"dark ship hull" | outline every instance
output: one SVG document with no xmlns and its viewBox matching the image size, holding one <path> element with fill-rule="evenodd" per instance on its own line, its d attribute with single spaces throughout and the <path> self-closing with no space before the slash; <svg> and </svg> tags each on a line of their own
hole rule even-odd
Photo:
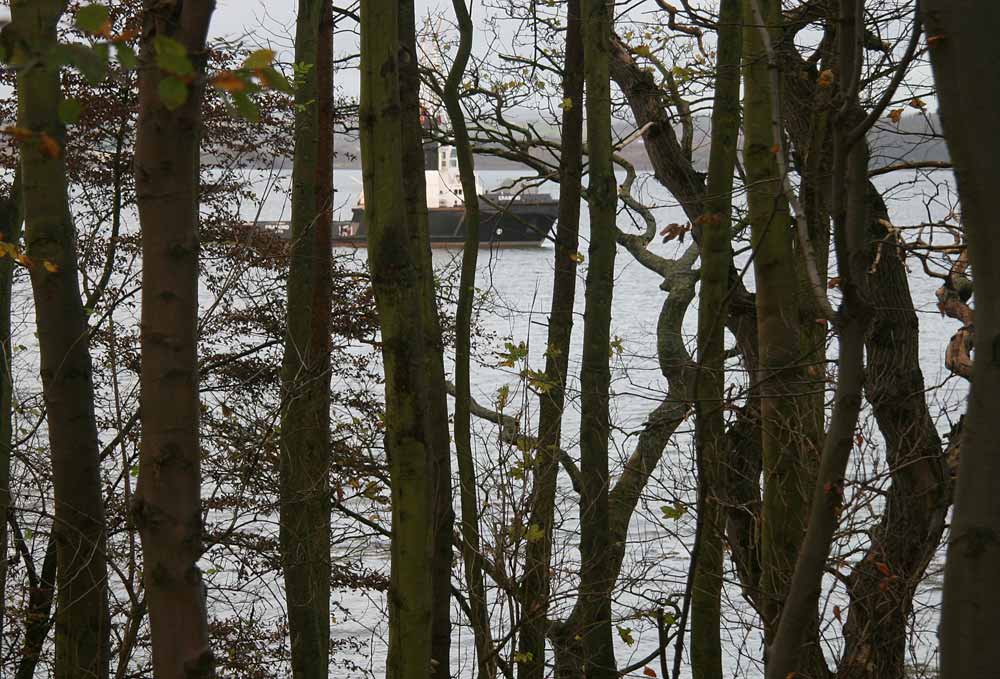
<svg viewBox="0 0 1000 679">
<path fill-rule="evenodd" d="M 547 195 L 537 195 L 522 196 L 512 200 L 510 196 L 488 194 L 480 200 L 480 215 L 479 242 L 481 247 L 514 247 L 539 246 L 549 234 L 558 215 L 558 202 Z M 428 209 L 429 234 L 432 247 L 463 247 L 466 236 L 466 228 L 464 207 L 435 207 Z M 339 246 L 365 247 L 367 239 L 367 232 L 363 208 L 355 207 L 352 222 L 340 222 L 335 225 L 333 244 Z"/>
</svg>

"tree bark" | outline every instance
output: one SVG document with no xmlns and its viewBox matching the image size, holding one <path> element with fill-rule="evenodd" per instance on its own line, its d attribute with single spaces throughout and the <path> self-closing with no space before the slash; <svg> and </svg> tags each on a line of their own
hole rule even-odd
<svg viewBox="0 0 1000 679">
<path fill-rule="evenodd" d="M 583 638 L 580 675 L 589 679 L 613 679 L 617 676 L 612 638 L 610 597 L 606 594 L 614 580 L 610 558 L 609 474 L 608 463 L 610 371 L 609 367 L 610 333 L 616 250 L 616 228 L 617 186 L 613 169 L 613 151 L 611 135 L 611 101 L 609 64 L 612 8 L 606 0 L 583 0 L 583 18 L 589 171 L 588 198 L 591 231 L 585 292 L 584 330 L 581 375 L 581 427 L 580 434 L 582 491 L 580 499 L 581 551 L 581 573 L 579 601 L 569 624 L 570 632 Z"/>
<path fill-rule="evenodd" d="M 546 347 L 546 382 L 549 390 L 540 398 L 536 456 L 529 523 L 543 531 L 540 539 L 527 543 L 525 550 L 525 569 L 522 590 L 522 625 L 518 648 L 523 658 L 518 667 L 518 679 L 542 679 L 545 675 L 545 644 L 551 588 L 550 572 L 561 437 L 562 414 L 564 407 L 575 299 L 581 194 L 583 129 L 584 54 L 580 0 L 569 0 L 567 4 L 567 26 L 563 80 L 563 98 L 571 104 L 563 108 L 560 165 L 560 191 L 553 271 L 553 286 Z"/>
<path fill-rule="evenodd" d="M 1000 411 L 1000 268 L 1000 239 L 996 238 L 994 203 L 1000 172 L 996 162 L 1000 141 L 990 120 L 1000 101 L 1000 72 L 993 66 L 996 56 L 995 38 L 1000 28 L 1000 7 L 993 3 L 970 0 L 924 0 L 922 4 L 945 136 L 953 159 L 973 274 L 975 341 L 971 384 L 944 579 L 942 619 L 940 629 L 942 679 L 993 675 L 1000 664 L 1000 646 L 996 642 L 996 631 L 1000 622 L 1000 591 L 996 586 L 996 574 L 1000 568 L 1000 464 L 995 455 L 995 433 Z"/>
<path fill-rule="evenodd" d="M 427 375 L 426 390 L 423 395 L 428 411 L 428 429 L 433 475 L 432 501 L 434 506 L 433 591 L 432 656 L 437 677 L 450 677 L 451 609 L 451 572 L 453 560 L 453 539 L 454 516 L 451 483 L 451 449 L 443 358 L 445 354 L 436 302 L 434 276 L 430 247 L 422 138 L 420 87 L 415 21 L 415 8 L 413 0 L 400 0 L 400 99 L 402 114 L 403 193 L 410 230 L 411 255 L 419 273 L 421 293 L 419 298 L 424 347 L 422 354 Z"/>
<path fill-rule="evenodd" d="M 11 355 L 12 346 L 11 335 L 11 321 L 12 289 L 14 262 L 9 256 L 0 260 L 0 425 L 0 556 L 6 555 L 9 542 L 6 517 L 11 509 L 10 477 L 13 425 L 13 393 Z M 21 189 L 20 173 L 16 170 L 9 194 L 0 198 L 0 241 L 15 244 L 20 242 L 23 219 L 23 199 Z M 6 558 L 0 558 L 0 594 L 6 592 L 8 566 Z M 4 595 L 0 604 L 0 652 L 4 637 L 6 600 Z"/>
<path fill-rule="evenodd" d="M 480 539 L 478 492 L 471 429 L 471 391 L 470 374 L 472 323 L 479 241 L 480 212 L 473 154 L 460 94 L 460 89 L 472 49 L 474 29 L 469 9 L 463 0 L 452 0 L 461 41 L 445 84 L 442 98 L 452 125 L 462 187 L 466 235 L 463 250 L 459 295 L 456 316 L 455 401 L 454 427 L 460 487 L 462 551 L 473 633 L 475 641 L 478 679 L 490 679 L 496 676 L 496 660 L 492 640 L 484 579 L 483 555 Z"/>
<path fill-rule="evenodd" d="M 724 561 L 724 518 L 719 492 L 726 447 L 724 412 L 725 364 L 724 334 L 729 304 L 729 270 L 732 263 L 731 234 L 732 192 L 740 123 L 740 64 L 742 45 L 742 12 L 740 0 L 724 0 L 720 7 L 715 90 L 712 117 L 712 134 L 705 213 L 701 225 L 701 283 L 698 314 L 698 370 L 696 374 L 696 442 L 698 462 L 699 523 L 691 606 L 691 662 L 694 679 L 722 679 L 721 624 L 721 596 Z"/>
<path fill-rule="evenodd" d="M 751 225 L 753 234 L 760 368 L 755 380 L 761 383 L 763 432 L 764 490 L 761 535 L 762 593 L 764 597 L 765 633 L 770 643 L 804 530 L 809 481 L 798 421 L 802 414 L 800 399 L 801 376 L 797 294 L 798 280 L 794 265 L 790 212 L 781 187 L 772 131 L 771 85 L 766 50 L 751 7 L 756 0 L 745 0 L 748 23 L 744 37 L 745 96 L 744 100 L 745 160 Z M 761 1 L 763 20 L 773 35 L 781 6 L 772 0 Z"/>
<path fill-rule="evenodd" d="M 138 126 L 135 155 L 136 189 L 142 238 L 141 393 L 142 434 L 138 483 L 133 498 L 132 516 L 141 538 L 152 644 L 154 676 L 158 679 L 190 679 L 214 676 L 214 661 L 209 642 L 205 587 L 197 562 L 202 553 L 201 454 L 199 437 L 198 316 L 199 221 L 198 204 L 199 147 L 206 37 L 215 2 L 208 0 L 173 3 L 145 0 L 140 61 Z M 167 109 L 157 92 L 164 72 L 155 66 L 156 39 L 172 39 L 183 46 L 196 71 L 185 102 L 174 111 Z"/>
<path fill-rule="evenodd" d="M 429 268 L 429 246 L 424 263 L 417 261 L 419 227 L 409 208 L 404 175 L 414 159 L 404 146 L 404 110 L 401 100 L 402 61 L 414 56 L 403 47 L 404 7 L 388 0 L 363 0 L 361 7 L 361 97 L 360 122 L 369 265 L 380 321 L 386 381 L 386 451 L 389 462 L 392 500 L 392 525 L 389 606 L 390 617 L 387 675 L 390 679 L 424 679 L 432 672 L 433 556 L 436 528 L 434 507 L 435 475 L 434 447 L 438 441 L 431 431 L 433 411 L 427 397 L 431 380 L 428 368 L 425 317 L 427 287 L 423 271 Z"/>
<path fill-rule="evenodd" d="M 75 230 L 70 210 L 64 158 L 65 130 L 57 112 L 62 97 L 59 65 L 52 62 L 50 50 L 57 44 L 57 27 L 67 3 L 59 0 L 19 0 L 11 4 L 12 24 L 8 29 L 30 65 L 18 71 L 18 125 L 31 131 L 33 138 L 21 144 L 21 168 L 25 216 L 25 234 L 35 306 L 42 381 L 52 459 L 55 512 L 53 530 L 57 553 L 58 593 L 55 676 L 59 679 L 108 676 L 110 625 L 107 596 L 106 539 L 88 326 L 79 289 Z M 58 154 L 44 144 L 45 139 L 58 145 Z"/>
<path fill-rule="evenodd" d="M 292 183 L 292 215 L 288 285 L 287 332 L 282 370 L 282 405 L 280 474 L 281 484 L 280 536 L 294 678 L 325 679 L 329 672 L 330 612 L 330 376 L 332 279 L 331 224 L 333 190 L 333 24 L 331 0 L 300 0 L 295 40 L 296 64 L 308 65 L 296 91 L 295 149 Z"/>
</svg>

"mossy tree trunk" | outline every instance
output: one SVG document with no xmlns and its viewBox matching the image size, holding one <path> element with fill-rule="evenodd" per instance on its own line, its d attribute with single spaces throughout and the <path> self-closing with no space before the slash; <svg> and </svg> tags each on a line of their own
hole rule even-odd
<svg viewBox="0 0 1000 679">
<path fill-rule="evenodd" d="M 57 552 L 58 604 L 56 614 L 55 676 L 59 679 L 106 677 L 108 672 L 110 628 L 107 594 L 106 539 L 88 325 L 79 287 L 75 229 L 70 211 L 66 170 L 61 149 L 65 147 L 65 130 L 58 113 L 61 96 L 60 66 L 52 61 L 51 49 L 57 44 L 57 26 L 68 4 L 60 0 L 19 0 L 11 3 L 11 33 L 16 50 L 22 51 L 28 65 L 17 73 L 18 126 L 30 130 L 34 138 L 21 144 L 21 177 L 23 184 L 26 250 L 32 262 L 30 273 L 34 296 L 42 382 L 52 460 L 55 512 L 53 530 Z M 58 145 L 60 152 L 53 152 L 51 143 Z"/>
<path fill-rule="evenodd" d="M 369 264 L 380 322 L 386 381 L 386 452 L 389 460 L 392 500 L 392 530 L 389 604 L 390 616 L 387 676 L 396 679 L 447 676 L 448 657 L 438 657 L 440 645 L 432 646 L 432 638 L 441 638 L 441 623 L 435 620 L 435 602 L 448 604 L 451 596 L 440 590 L 440 554 L 448 551 L 450 572 L 450 524 L 447 550 L 439 549 L 441 532 L 439 488 L 440 457 L 450 458 L 439 327 L 436 321 L 423 184 L 423 155 L 420 146 L 419 83 L 413 80 L 416 70 L 415 52 L 412 4 L 373 0 L 363 0 L 361 7 L 361 99 L 360 120 Z M 439 404 L 436 392 L 439 381 L 442 396 Z M 437 345 L 437 357 L 427 355 Z"/>
<path fill-rule="evenodd" d="M 280 537 L 294 678 L 321 679 L 328 676 L 330 629 L 330 423 L 331 243 L 333 184 L 333 23 L 331 0 L 300 0 L 296 22 L 295 62 L 307 67 L 296 88 L 295 148 L 292 183 L 292 215 L 288 288 L 287 329 L 282 370 L 282 403 L 280 475 L 281 493 Z"/>
<path fill-rule="evenodd" d="M 451 483 L 451 448 L 444 363 L 445 352 L 436 302 L 436 293 L 430 246 L 422 137 L 420 88 L 421 81 L 419 72 L 415 22 L 415 6 L 413 0 L 399 0 L 400 52 L 399 85 L 401 111 L 402 141 L 403 169 L 403 189 L 412 259 L 418 271 L 421 290 L 417 308 L 421 316 L 424 367 L 427 380 L 423 397 L 427 411 L 427 422 L 433 478 L 434 533 L 432 571 L 433 591 L 432 656 L 437 677 L 450 677 L 451 609 L 451 572 L 453 561 L 453 536 L 454 518 Z"/>
<path fill-rule="evenodd" d="M 154 676 L 158 679 L 190 679 L 214 676 L 214 659 L 209 643 L 205 587 L 197 563 L 202 554 L 200 407 L 198 360 L 199 188 L 201 113 L 207 33 L 215 2 L 208 0 L 168 3 L 145 0 L 140 58 L 138 127 L 135 154 L 136 189 L 142 240 L 141 372 L 140 376 L 142 433 L 138 482 L 133 499 L 133 519 L 141 537 L 146 594 L 151 632 Z M 171 111 L 160 98 L 159 86 L 166 74 L 156 66 L 156 40 L 169 39 L 182 45 L 195 70 L 195 78 L 189 83 L 186 102 Z"/>
</svg>

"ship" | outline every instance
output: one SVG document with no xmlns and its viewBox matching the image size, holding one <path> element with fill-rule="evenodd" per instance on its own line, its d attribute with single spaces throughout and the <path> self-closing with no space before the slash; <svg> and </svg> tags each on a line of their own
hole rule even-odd
<svg viewBox="0 0 1000 679">
<path fill-rule="evenodd" d="M 538 246 L 546 240 L 558 216 L 558 200 L 549 194 L 518 186 L 492 191 L 484 191 L 478 174 L 476 180 L 480 212 L 479 239 L 480 247 L 496 248 Z M 463 247 L 466 237 L 465 204 L 458 166 L 458 150 L 451 146 L 429 143 L 424 145 L 424 157 L 429 238 L 432 247 Z M 353 208 L 351 221 L 334 222 L 333 245 L 342 246 L 364 247 L 367 239 L 363 191 Z"/>
</svg>

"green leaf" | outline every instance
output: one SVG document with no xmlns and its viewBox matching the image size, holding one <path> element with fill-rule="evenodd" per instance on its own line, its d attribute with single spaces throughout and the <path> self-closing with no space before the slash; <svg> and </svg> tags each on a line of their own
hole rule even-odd
<svg viewBox="0 0 1000 679">
<path fill-rule="evenodd" d="M 244 62 L 243 67 L 252 70 L 265 69 L 271 67 L 275 58 L 275 54 L 273 50 L 267 49 L 259 49 L 251 53 Z"/>
<path fill-rule="evenodd" d="M 240 116 L 253 123 L 259 122 L 260 116 L 258 107 L 248 95 L 244 92 L 237 92 L 232 94 L 233 103 L 237 112 Z"/>
<path fill-rule="evenodd" d="M 103 33 L 110 21 L 109 9 L 106 6 L 98 4 L 82 6 L 76 13 L 75 22 L 77 28 L 86 33 L 93 34 L 99 34 Z"/>
<path fill-rule="evenodd" d="M 158 35 L 154 39 L 154 50 L 157 65 L 166 72 L 181 76 L 194 74 L 194 67 L 187 55 L 187 49 L 183 44 L 169 37 Z"/>
<path fill-rule="evenodd" d="M 528 542 L 536 542 L 544 538 L 545 534 L 541 527 L 537 524 L 530 524 L 525 535 Z"/>
<path fill-rule="evenodd" d="M 61 121 L 67 125 L 74 124 L 79 120 L 82 109 L 82 105 L 79 100 L 73 99 L 63 99 L 58 106 L 58 114 Z"/>
<path fill-rule="evenodd" d="M 672 506 L 666 505 L 661 507 L 661 511 L 666 519 L 676 520 L 683 516 L 687 511 L 687 507 L 679 502 L 677 502 Z"/>
<path fill-rule="evenodd" d="M 263 85 L 277 91 L 289 94 L 293 94 L 293 88 L 291 84 L 283 74 L 270 66 L 259 69 L 259 76 Z"/>
<path fill-rule="evenodd" d="M 186 102 L 188 95 L 188 87 L 183 81 L 175 77 L 171 76 L 162 79 L 159 84 L 158 91 L 161 100 L 166 108 L 172 111 L 177 109 Z"/>
<path fill-rule="evenodd" d="M 635 641 L 633 635 L 633 629 L 621 626 L 617 626 L 617 630 L 620 637 L 624 643 L 628 646 L 634 645 Z"/>
<path fill-rule="evenodd" d="M 115 45 L 116 49 L 116 54 L 118 62 L 124 69 L 131 70 L 135 69 L 138 65 L 138 58 L 132 47 L 124 43 L 118 43 Z"/>
<path fill-rule="evenodd" d="M 107 46 L 91 46 L 80 43 L 67 43 L 54 46 L 49 57 L 58 65 L 72 66 L 81 72 L 86 79 L 92 84 L 97 84 L 105 77 L 107 68 Z"/>
</svg>

